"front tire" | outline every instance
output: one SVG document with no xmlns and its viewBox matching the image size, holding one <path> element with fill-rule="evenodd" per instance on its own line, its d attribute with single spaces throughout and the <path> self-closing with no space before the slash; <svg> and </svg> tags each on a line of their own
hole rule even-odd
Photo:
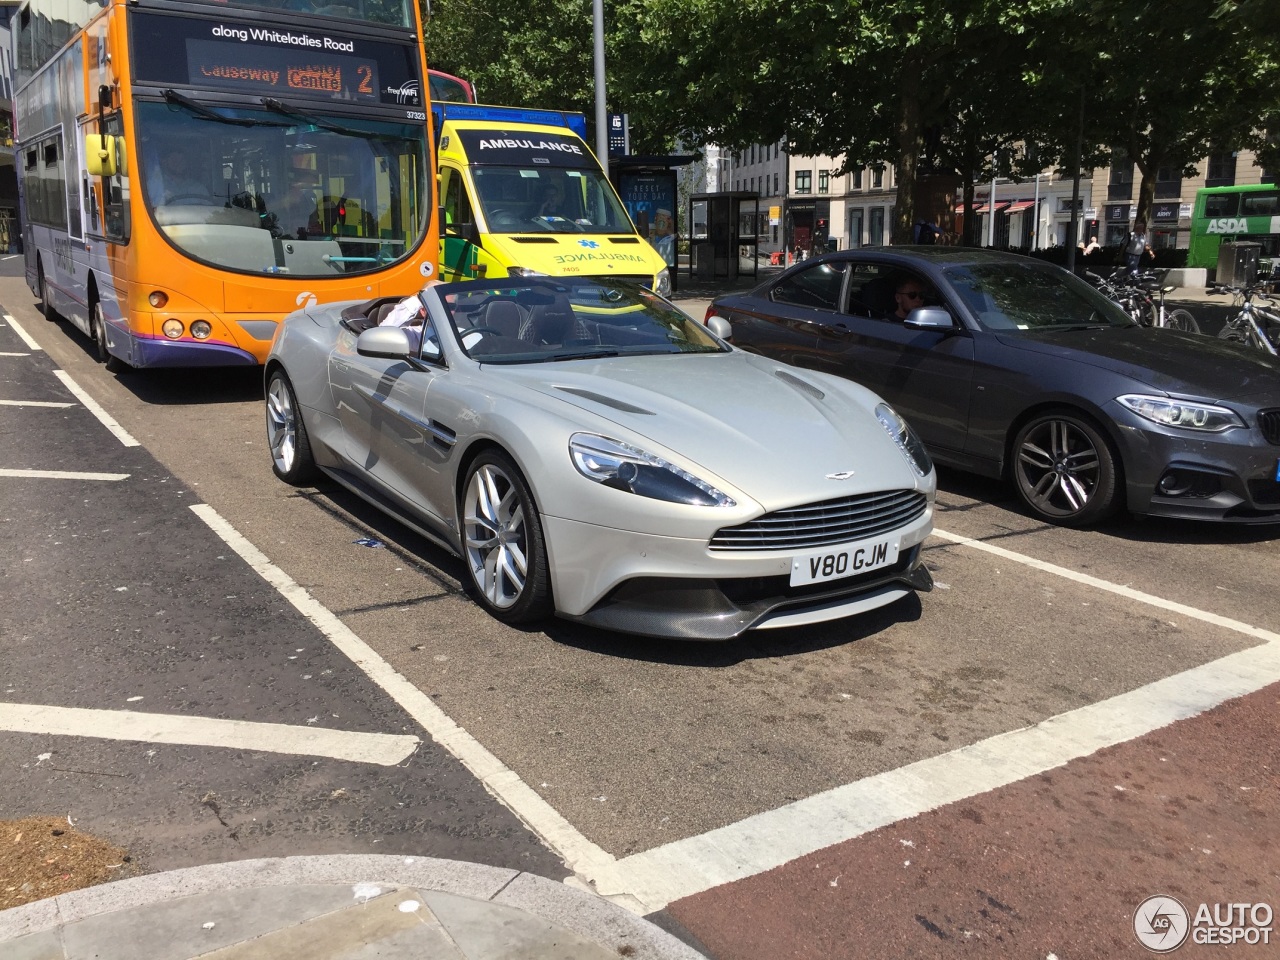
<svg viewBox="0 0 1280 960">
<path fill-rule="evenodd" d="M 1119 505 L 1120 493 L 1118 462 L 1110 444 L 1096 425 L 1073 412 L 1062 410 L 1039 415 L 1021 427 L 1013 442 L 1012 469 L 1017 490 L 1024 503 L 1037 517 L 1054 524 L 1071 527 L 1084 527 L 1098 522 L 1113 514 Z"/>
<path fill-rule="evenodd" d="M 477 600 L 493 617 L 509 624 L 522 624 L 540 620 L 553 610 L 547 555 L 541 521 L 533 495 L 516 464 L 503 452 L 495 449 L 482 452 L 469 467 L 462 493 L 459 513 L 463 558 Z"/>
<path fill-rule="evenodd" d="M 1241 344 L 1247 344 L 1249 339 L 1243 326 L 1238 326 L 1229 323 L 1221 328 L 1218 334 L 1218 339 Z"/>
<path fill-rule="evenodd" d="M 319 475 L 309 443 L 309 439 L 296 396 L 288 377 L 282 369 L 275 369 L 269 377 L 266 392 L 266 419 L 268 442 L 272 458 L 272 469 L 278 478 L 294 486 L 309 486 Z"/>
<path fill-rule="evenodd" d="M 1193 315 L 1187 310 L 1178 308 L 1170 311 L 1165 316 L 1165 325 L 1169 328 L 1191 333 L 1200 333 L 1200 327 Z"/>
</svg>

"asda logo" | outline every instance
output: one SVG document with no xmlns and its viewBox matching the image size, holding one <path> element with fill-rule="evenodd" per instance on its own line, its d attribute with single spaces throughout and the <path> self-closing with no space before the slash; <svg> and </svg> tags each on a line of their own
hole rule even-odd
<svg viewBox="0 0 1280 960">
<path fill-rule="evenodd" d="M 1209 234 L 1230 234 L 1249 233 L 1249 228 L 1247 218 L 1217 218 L 1209 221 L 1205 232 Z"/>
</svg>

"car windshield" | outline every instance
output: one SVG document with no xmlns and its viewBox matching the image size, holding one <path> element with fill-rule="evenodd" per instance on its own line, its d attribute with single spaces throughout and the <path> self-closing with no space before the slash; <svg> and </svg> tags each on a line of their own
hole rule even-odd
<svg viewBox="0 0 1280 960">
<path fill-rule="evenodd" d="M 943 269 L 951 286 L 974 314 L 984 329 L 996 331 L 1034 331 L 1048 328 L 1095 327 L 1130 327 L 1134 323 L 1123 309 L 1082 280 L 1065 271 L 1048 264 L 1002 262 L 953 266 Z"/>
<path fill-rule="evenodd" d="M 141 146 L 140 163 L 135 171 L 156 224 L 172 244 L 195 258 L 235 272 L 286 274 L 296 277 L 328 277 L 378 270 L 409 255 L 425 231 L 430 203 L 425 136 L 421 125 L 347 116 L 311 115 L 288 103 L 273 102 L 253 109 L 206 105 L 171 91 L 169 103 L 143 102 L 136 107 Z"/>
<path fill-rule="evenodd" d="M 724 352 L 728 349 L 702 325 L 645 288 L 630 282 L 557 278 L 553 280 L 503 280 L 500 285 L 478 281 L 447 285 L 440 294 L 449 318 L 467 355 L 486 363 L 520 364 L 617 356 Z"/>
<path fill-rule="evenodd" d="M 633 233 L 635 228 L 602 171 L 588 166 L 562 167 L 532 165 L 528 167 L 500 166 L 475 166 L 472 173 L 480 205 L 490 231 L 497 233 L 543 233 L 604 234 Z"/>
</svg>

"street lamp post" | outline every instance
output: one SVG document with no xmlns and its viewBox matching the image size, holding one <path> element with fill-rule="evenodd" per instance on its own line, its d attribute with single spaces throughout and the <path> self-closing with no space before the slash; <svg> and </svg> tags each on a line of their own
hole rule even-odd
<svg viewBox="0 0 1280 960">
<path fill-rule="evenodd" d="M 608 170 L 608 137 L 606 103 L 603 0 L 593 0 L 595 100 L 596 146 L 597 157 L 602 165 Z"/>
</svg>

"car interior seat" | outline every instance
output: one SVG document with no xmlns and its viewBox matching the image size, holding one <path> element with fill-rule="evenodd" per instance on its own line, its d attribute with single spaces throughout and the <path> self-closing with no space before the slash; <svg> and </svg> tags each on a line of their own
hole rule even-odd
<svg viewBox="0 0 1280 960">
<path fill-rule="evenodd" d="M 574 313 L 567 297 L 560 294 L 550 303 L 533 307 L 527 320 L 520 333 L 521 339 L 536 344 L 560 345 L 575 341 L 584 341 L 589 339 L 589 333 L 585 326 Z"/>
<path fill-rule="evenodd" d="M 510 300 L 494 300 L 488 303 L 481 319 L 476 325 L 490 327 L 502 336 L 514 339 L 518 338 L 524 321 L 524 313 L 518 304 Z"/>
<path fill-rule="evenodd" d="M 894 284 L 892 278 L 886 275 L 874 277 L 862 286 L 861 290 L 856 293 L 856 297 L 868 308 L 873 318 L 884 318 L 896 313 L 896 304 L 894 298 Z"/>
</svg>

